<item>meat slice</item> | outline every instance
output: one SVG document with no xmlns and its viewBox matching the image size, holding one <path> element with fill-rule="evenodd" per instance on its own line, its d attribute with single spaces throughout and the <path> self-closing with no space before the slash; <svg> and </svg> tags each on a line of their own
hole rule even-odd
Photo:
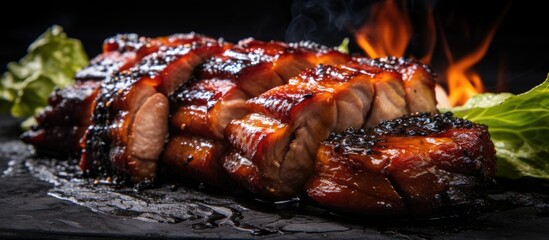
<svg viewBox="0 0 549 240">
<path fill-rule="evenodd" d="M 408 110 L 406 104 L 406 94 L 401 74 L 394 70 L 385 68 L 372 64 L 375 62 L 364 60 L 359 61 L 351 61 L 342 66 L 344 68 L 370 75 L 373 77 L 373 83 L 375 90 L 375 94 L 371 111 L 364 125 L 367 128 L 375 125 L 383 120 L 388 120 L 396 118 L 408 113 Z"/>
<path fill-rule="evenodd" d="M 225 134 L 227 139 L 236 152 L 226 157 L 224 165 L 233 178 L 248 189 L 261 196 L 268 198 L 282 199 L 295 196 L 301 192 L 303 186 L 312 173 L 314 156 L 319 142 L 327 138 L 330 132 L 336 129 L 345 129 L 352 126 L 359 127 L 364 124 L 364 119 L 369 110 L 373 95 L 373 89 L 371 77 L 356 71 L 351 71 L 327 65 L 320 65 L 316 68 L 308 69 L 296 77 L 291 79 L 288 84 L 274 88 L 255 98 L 250 99 L 247 103 L 254 112 L 241 119 L 234 120 L 227 126 Z M 249 164 L 254 164 L 258 170 L 259 178 L 239 176 L 243 169 L 250 169 Z M 247 165 L 240 168 L 239 164 Z"/>
<path fill-rule="evenodd" d="M 331 134 L 329 139 L 321 143 L 318 151 L 314 176 L 307 186 L 307 195 L 321 205 L 346 213 L 382 215 L 393 214 L 430 214 L 452 209 L 462 209 L 474 206 L 486 191 L 486 187 L 494 182 L 496 161 L 494 146 L 490 139 L 486 126 L 475 124 L 469 121 L 452 117 L 451 113 L 440 114 L 416 113 L 393 120 L 382 122 L 374 128 L 357 130 L 351 129 L 344 132 Z"/>
<path fill-rule="evenodd" d="M 253 113 L 241 119 L 234 120 L 228 125 L 226 130 L 227 136 L 227 141 L 232 145 L 233 151 L 225 157 L 223 165 L 226 170 L 233 179 L 242 186 L 261 197 L 268 198 L 283 198 L 287 195 L 293 195 L 297 194 L 295 185 L 299 185 L 303 174 L 307 174 L 310 169 L 306 160 L 302 161 L 296 161 L 293 165 L 294 169 L 290 168 L 290 172 L 284 172 L 280 174 L 285 155 L 289 148 L 292 138 L 292 132 L 289 126 L 273 118 L 257 113 Z M 300 169 L 305 171 L 297 173 L 298 179 L 291 179 L 287 182 L 283 182 L 282 178 L 286 176 L 292 178 Z M 287 162 L 285 166 L 287 168 L 290 162 Z M 295 148 L 300 146 L 294 145 Z M 303 153 L 307 154 L 305 150 Z"/>
<path fill-rule="evenodd" d="M 226 145 L 224 141 L 214 140 L 182 133 L 172 135 L 167 143 L 162 157 L 162 161 L 168 164 L 169 168 L 179 176 L 189 179 L 209 184 L 214 186 L 223 187 L 229 186 L 231 182 L 223 170 L 221 161 L 226 149 Z"/>
<path fill-rule="evenodd" d="M 231 79 L 219 79 L 215 78 L 196 81 L 184 86 L 172 96 L 170 100 L 174 109 L 170 121 L 175 131 L 186 132 L 198 136 L 214 139 L 224 139 L 223 133 L 226 126 L 232 119 L 239 118 L 245 115 L 248 111 L 245 102 L 248 97 Z"/>
<path fill-rule="evenodd" d="M 227 125 L 231 120 L 240 118 L 248 113 L 249 107 L 245 104 L 246 100 L 271 88 L 287 82 L 289 78 L 295 76 L 307 67 L 322 63 L 343 63 L 348 61 L 350 57 L 332 49 L 308 42 L 289 44 L 278 42 L 264 42 L 251 39 L 246 39 L 219 55 L 213 57 L 198 68 L 197 80 L 191 82 L 180 89 L 171 98 L 172 112 L 170 121 L 172 132 L 168 145 L 177 144 L 188 146 L 194 146 L 197 152 L 210 151 L 210 144 L 201 145 L 194 143 L 197 138 L 207 142 L 218 142 L 224 140 L 224 131 Z M 199 181 L 214 184 L 226 183 L 228 181 L 212 181 L 212 174 L 225 175 L 223 169 L 219 163 L 221 154 L 208 155 L 198 154 L 193 157 L 193 162 L 201 162 L 202 164 L 191 164 L 183 166 L 178 163 L 186 161 L 186 156 L 178 155 L 179 149 L 168 147 L 162 158 L 163 162 L 181 175 Z M 204 170 L 204 166 L 212 167 L 208 170 Z M 226 149 L 217 146 L 217 149 Z"/>
<path fill-rule="evenodd" d="M 102 83 L 97 99 L 92 119 L 92 123 L 86 135 L 86 146 L 82 155 L 81 166 L 85 173 L 94 176 L 104 177 L 109 176 L 122 179 L 127 178 L 134 183 L 154 179 L 156 175 L 156 162 L 163 148 L 167 132 L 169 105 L 167 98 L 190 78 L 195 67 L 205 59 L 223 50 L 227 45 L 214 39 L 195 34 L 182 34 L 157 40 L 161 43 L 157 51 L 145 57 L 137 64 L 126 71 L 116 73 Z"/>
<path fill-rule="evenodd" d="M 309 42 L 289 44 L 278 42 L 264 42 L 251 39 L 240 41 L 237 45 L 221 54 L 210 59 L 200 66 L 198 80 L 183 87 L 172 98 L 174 109 L 172 120 L 172 125 L 177 128 L 183 127 L 186 131 L 196 135 L 210 138 L 223 139 L 223 131 L 230 120 L 240 118 L 247 112 L 244 104 L 245 100 L 258 95 L 272 88 L 283 84 L 306 68 L 322 63 L 335 64 L 347 62 L 350 57 L 332 49 Z"/>
<path fill-rule="evenodd" d="M 233 81 L 226 79 L 206 79 L 197 81 L 184 86 L 171 97 L 172 111 L 170 120 L 171 130 L 169 140 L 161 160 L 172 172 L 183 178 L 205 183 L 219 187 L 226 187 L 230 182 L 222 167 L 222 158 L 226 148 L 223 133 L 225 127 L 231 119 L 243 117 L 248 111 L 245 101 L 248 97 L 236 85 Z"/>
<path fill-rule="evenodd" d="M 177 34 L 165 37 L 153 38 L 140 37 L 135 34 L 119 34 L 113 37 L 106 39 L 103 45 L 103 53 L 92 59 L 89 64 L 77 73 L 75 77 L 76 83 L 73 85 L 60 90 L 56 90 L 49 98 L 48 106 L 36 116 L 37 125 L 22 135 L 21 140 L 33 145 L 38 153 L 59 157 L 72 156 L 79 156 L 82 148 L 80 141 L 90 124 L 91 112 L 94 108 L 95 100 L 100 88 L 101 82 L 110 77 L 113 73 L 126 70 L 134 65 L 144 57 L 156 51 L 162 46 L 175 46 L 188 42 L 188 36 Z"/>
<path fill-rule="evenodd" d="M 117 71 L 126 69 L 147 54 L 157 49 L 150 44 L 150 39 L 140 37 L 135 34 L 120 34 L 105 40 L 103 53 L 91 60 L 89 64 L 75 75 L 76 83 L 63 89 L 57 89 L 50 96 L 48 100 L 48 106 L 36 116 L 37 125 L 21 135 L 21 139 L 25 142 L 33 145 L 38 153 L 59 157 L 72 156 L 79 156 L 81 149 L 80 141 L 89 125 L 95 98 L 99 90 L 101 81 Z"/>
<path fill-rule="evenodd" d="M 393 84 L 395 91 L 400 97 L 404 91 L 406 110 L 408 113 L 421 112 L 437 113 L 435 94 L 434 90 L 435 86 L 435 79 L 436 75 L 430 67 L 410 58 L 385 57 L 376 59 L 362 58 L 354 58 L 354 61 L 347 64 L 348 67 L 373 74 L 377 74 L 391 72 L 398 72 L 404 86 L 397 86 Z M 401 99 L 393 94 L 392 98 L 394 102 L 393 106 L 399 111 L 404 112 L 400 109 L 403 109 L 401 101 L 396 99 Z M 374 119 L 367 127 L 375 125 L 379 122 Z M 393 118 L 383 118 L 379 120 L 388 119 Z"/>
<path fill-rule="evenodd" d="M 213 78 L 228 79 L 233 79 L 239 88 L 251 97 L 254 97 L 272 88 L 286 83 L 288 79 L 297 75 L 303 70 L 317 65 L 322 63 L 327 64 L 339 64 L 344 63 L 350 60 L 349 56 L 329 48 L 310 43 L 303 43 L 289 44 L 274 41 L 264 42 L 252 39 L 246 39 L 241 41 L 234 47 L 225 51 L 222 55 L 216 56 L 205 63 L 200 70 L 200 79 L 209 79 Z"/>
</svg>

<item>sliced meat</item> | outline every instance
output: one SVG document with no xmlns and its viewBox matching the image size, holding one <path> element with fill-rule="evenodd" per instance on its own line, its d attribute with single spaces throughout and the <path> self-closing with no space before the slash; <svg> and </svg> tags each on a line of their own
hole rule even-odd
<svg viewBox="0 0 549 240">
<path fill-rule="evenodd" d="M 171 97 L 171 102 L 173 106 L 174 110 L 171 117 L 171 124 L 176 131 L 188 132 L 194 135 L 215 139 L 224 139 L 223 133 L 226 126 L 232 119 L 239 118 L 245 115 L 248 111 L 245 102 L 248 97 L 243 91 L 241 91 L 233 81 L 228 79 L 205 79 L 193 82 L 183 87 Z"/>
<path fill-rule="evenodd" d="M 370 75 L 373 77 L 373 83 L 375 90 L 375 94 L 372 106 L 364 125 L 365 128 L 377 125 L 380 121 L 393 119 L 409 113 L 406 104 L 406 94 L 401 74 L 391 69 L 387 70 L 379 67 L 376 65 L 369 65 L 370 62 L 362 63 L 353 61 L 345 64 L 343 67 L 344 68 Z"/>
<path fill-rule="evenodd" d="M 328 64 L 340 64 L 350 60 L 349 56 L 328 48 L 319 45 L 300 43 L 302 44 L 288 44 L 281 42 L 264 42 L 251 39 L 244 39 L 232 48 L 206 62 L 201 68 L 200 79 L 209 79 L 213 78 L 228 79 L 233 79 L 239 88 L 251 97 L 257 96 L 262 93 L 274 87 L 282 85 L 290 78 L 295 76 L 305 69 L 321 63 Z"/>
<path fill-rule="evenodd" d="M 439 111 L 436 108 L 436 102 L 434 90 L 435 86 L 435 79 L 436 75 L 430 67 L 410 58 L 385 57 L 383 58 L 372 59 L 364 58 L 355 58 L 354 61 L 362 66 L 357 68 L 372 73 L 377 73 L 389 71 L 394 71 L 400 73 L 404 84 L 405 96 L 408 113 L 421 112 L 428 112 L 435 113 Z"/>
<path fill-rule="evenodd" d="M 287 44 L 280 42 L 264 42 L 251 39 L 242 40 L 237 45 L 221 54 L 212 58 L 199 67 L 199 79 L 182 88 L 179 92 L 171 98 L 175 109 L 172 119 L 172 125 L 177 128 L 183 128 L 195 135 L 211 138 L 223 139 L 223 131 L 230 120 L 240 118 L 247 112 L 243 102 L 274 87 L 281 85 L 287 82 L 289 78 L 295 76 L 306 68 L 321 63 L 343 63 L 349 61 L 349 56 L 323 46 L 311 43 Z"/>
<path fill-rule="evenodd" d="M 341 212 L 356 214 L 429 214 L 451 209 L 461 209 L 473 207 L 486 191 L 486 187 L 494 182 L 496 161 L 494 146 L 490 139 L 486 126 L 475 124 L 463 119 L 453 118 L 451 113 L 439 114 L 417 113 L 388 121 L 384 121 L 374 128 L 357 130 L 350 129 L 345 132 L 331 134 L 329 139 L 321 143 L 318 151 L 314 176 L 307 186 L 307 193 L 311 199 L 322 205 Z"/>
<path fill-rule="evenodd" d="M 38 153 L 59 157 L 74 156 L 78 157 L 82 148 L 80 142 L 90 122 L 95 98 L 100 88 L 101 81 L 117 71 L 126 69 L 147 54 L 156 49 L 153 44 L 146 44 L 151 41 L 145 38 L 141 38 L 134 34 L 120 34 L 106 40 L 104 46 L 104 52 L 91 60 L 89 64 L 75 75 L 76 83 L 63 89 L 58 89 L 52 93 L 48 100 L 48 106 L 40 113 L 36 115 L 37 125 L 22 135 L 21 139 L 25 142 L 33 145 Z"/>
<path fill-rule="evenodd" d="M 428 66 L 420 63 L 414 60 L 399 58 L 398 61 L 399 71 L 402 75 L 406 93 L 406 100 L 409 113 L 422 112 L 426 112 L 437 113 L 438 111 L 436 107 L 437 103 L 435 96 L 435 79 L 436 75 L 432 69 Z M 396 62 L 394 58 L 386 58 L 391 62 Z"/>
<path fill-rule="evenodd" d="M 223 187 L 231 185 L 231 181 L 224 172 L 221 166 L 221 161 L 226 148 L 224 141 L 213 140 L 189 135 L 184 133 L 171 135 L 161 159 L 164 163 L 168 163 L 170 172 L 174 173 L 186 179 L 206 183 L 214 186 Z"/>
<path fill-rule="evenodd" d="M 128 159 L 126 160 L 130 175 L 134 181 L 139 181 L 144 178 L 149 179 L 154 179 L 156 171 L 156 161 L 158 157 L 162 152 L 164 143 L 168 132 L 168 125 L 167 121 L 169 111 L 168 100 L 162 93 L 155 93 L 146 100 L 135 114 L 135 118 L 131 127 L 127 141 L 127 146 L 129 154 Z"/>
<path fill-rule="evenodd" d="M 221 141 L 225 139 L 223 133 L 227 125 L 231 120 L 240 118 L 247 114 L 249 109 L 245 102 L 248 98 L 258 95 L 271 88 L 287 82 L 289 78 L 295 76 L 307 67 L 316 65 L 318 63 L 343 63 L 349 60 L 349 56 L 323 46 L 311 43 L 303 43 L 289 44 L 278 42 L 263 42 L 251 39 L 240 41 L 237 45 L 221 54 L 214 57 L 199 67 L 197 76 L 198 80 L 192 82 L 183 87 L 171 97 L 172 113 L 171 122 L 172 133 L 183 134 L 188 137 L 204 139 L 204 141 Z M 204 172 L 216 173 L 220 175 L 225 175 L 223 170 L 217 162 L 220 155 L 216 154 L 215 158 L 208 155 L 198 155 L 193 158 L 195 162 L 203 162 L 199 165 L 190 164 L 179 173 L 203 182 L 212 183 L 210 174 L 203 174 Z M 175 148 L 167 148 L 164 156 L 171 156 L 162 158 L 164 163 L 180 170 L 180 163 L 185 161 L 186 155 L 179 159 L 172 156 L 180 156 Z M 208 145 L 195 145 L 196 152 L 209 151 Z M 180 142 L 181 138 L 176 135 L 177 140 L 170 139 L 170 143 L 173 141 Z M 213 167 L 206 172 L 203 166 Z M 210 164 L 205 164 L 210 161 L 217 161 Z"/>
<path fill-rule="evenodd" d="M 230 182 L 223 169 L 221 161 L 226 148 L 224 142 L 223 131 L 230 120 L 244 116 L 248 111 L 245 101 L 248 97 L 239 89 L 233 81 L 225 79 L 206 79 L 190 83 L 183 87 L 172 96 L 171 101 L 173 110 L 170 120 L 172 130 L 164 153 L 161 160 L 170 169 L 181 177 L 219 187 L 226 187 Z"/>
<path fill-rule="evenodd" d="M 226 158 L 224 165 L 235 180 L 248 189 L 261 196 L 268 198 L 281 199 L 296 196 L 312 173 L 313 161 L 319 142 L 327 138 L 330 132 L 335 129 L 345 129 L 350 126 L 359 127 L 364 124 L 364 119 L 369 110 L 372 101 L 373 93 L 372 79 L 368 75 L 321 64 L 317 68 L 309 69 L 289 81 L 289 83 L 272 89 L 257 97 L 247 101 L 253 113 L 241 119 L 233 120 L 226 128 L 226 138 L 236 151 Z M 241 173 L 239 163 L 248 165 L 252 163 L 258 168 L 260 178 L 249 182 L 245 176 L 233 175 Z"/>
<path fill-rule="evenodd" d="M 145 57 L 135 66 L 126 71 L 118 72 L 102 83 L 101 90 L 98 95 L 92 119 L 93 123 L 88 130 L 86 137 L 86 147 L 82 155 L 81 166 L 85 173 L 94 176 L 104 177 L 109 176 L 122 179 L 126 178 L 132 182 L 139 182 L 147 180 L 154 180 L 156 173 L 156 162 L 162 150 L 167 132 L 167 114 L 169 107 L 163 101 L 190 78 L 195 67 L 205 59 L 221 51 L 228 46 L 214 39 L 195 34 L 176 35 L 158 40 L 162 44 L 157 51 Z M 158 132 L 153 134 L 142 128 L 147 127 L 158 127 Z M 145 149 L 154 149 L 153 152 L 141 151 Z M 146 106 L 154 106 L 154 109 L 147 109 Z"/>
<path fill-rule="evenodd" d="M 245 186 L 250 192 L 255 193 L 260 193 L 265 191 L 265 185 L 259 170 L 256 164 L 255 164 L 249 159 L 243 156 L 236 150 L 232 149 L 223 156 L 223 166 L 224 170 L 228 173 L 235 182 L 242 183 L 246 182 L 247 184 Z"/>
<path fill-rule="evenodd" d="M 364 123 L 365 119 L 370 111 L 376 88 L 376 78 L 372 79 L 370 76 L 349 71 L 345 69 L 320 64 L 313 71 L 312 69 L 305 71 L 299 76 L 290 80 L 290 84 L 315 84 L 331 92 L 332 96 L 336 103 L 337 119 L 334 131 L 342 131 L 349 127 L 359 127 Z"/>
<path fill-rule="evenodd" d="M 242 186 L 261 197 L 268 198 L 285 197 L 285 195 L 296 194 L 295 187 L 298 183 L 289 184 L 291 183 L 284 182 L 280 179 L 297 170 L 306 170 L 301 174 L 308 174 L 307 171 L 311 170 L 307 161 L 296 161 L 297 164 L 303 164 L 303 166 L 294 166 L 300 169 L 290 169 L 290 172 L 281 172 L 281 163 L 283 162 L 285 153 L 288 149 L 292 139 L 292 133 L 289 126 L 273 118 L 257 113 L 253 113 L 241 119 L 234 120 L 226 127 L 227 140 L 231 145 L 234 150 L 225 157 L 223 165 L 226 170 L 233 179 Z M 303 181 L 301 178 L 296 181 Z"/>
</svg>

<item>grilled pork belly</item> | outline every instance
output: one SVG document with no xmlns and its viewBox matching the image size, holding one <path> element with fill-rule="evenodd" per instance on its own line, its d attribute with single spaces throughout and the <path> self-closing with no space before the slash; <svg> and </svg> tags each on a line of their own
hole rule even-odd
<svg viewBox="0 0 549 240">
<path fill-rule="evenodd" d="M 146 56 L 139 63 L 125 71 L 115 73 L 102 83 L 100 92 L 97 97 L 91 125 L 86 135 L 86 147 L 82 154 L 81 167 L 87 174 L 100 176 L 127 177 L 133 182 L 138 182 L 154 179 L 156 174 L 156 162 L 163 149 L 168 130 L 168 121 L 169 105 L 167 97 L 190 78 L 195 67 L 205 59 L 223 50 L 227 45 L 217 40 L 195 34 L 181 34 L 158 40 L 161 44 L 157 51 Z"/>
<path fill-rule="evenodd" d="M 162 163 L 169 166 L 170 171 L 184 178 L 206 183 L 214 186 L 223 187 L 231 182 L 224 172 L 221 161 L 226 149 L 225 142 L 223 136 L 223 130 L 230 120 L 240 117 L 247 113 L 247 108 L 245 104 L 247 97 L 231 80 L 207 79 L 190 83 L 183 87 L 169 99 L 173 110 L 170 119 L 171 130 L 168 143 L 161 158 Z"/>
<path fill-rule="evenodd" d="M 200 139 L 204 141 L 215 142 L 224 141 L 224 129 L 231 120 L 240 118 L 248 113 L 249 107 L 245 104 L 246 100 L 266 90 L 287 82 L 289 78 L 299 73 L 307 67 L 322 63 L 334 64 L 347 62 L 350 57 L 332 49 L 308 42 L 289 44 L 278 42 L 263 42 L 251 39 L 240 41 L 237 45 L 221 54 L 213 57 L 198 68 L 199 73 L 196 80 L 184 86 L 172 96 L 170 102 L 172 110 L 170 122 L 173 134 L 170 138 L 168 145 L 177 144 L 188 146 L 195 146 L 197 152 L 208 151 L 209 144 L 203 145 L 194 144 L 194 139 Z M 162 156 L 163 162 L 175 169 L 182 175 L 203 182 L 212 183 L 222 183 L 221 181 L 211 182 L 211 173 L 217 173 L 224 176 L 224 170 L 220 167 L 218 153 L 212 157 L 208 155 L 193 155 L 193 161 L 206 163 L 210 161 L 216 161 L 209 164 L 197 164 L 182 165 L 178 163 L 186 161 L 187 156 L 183 156 L 174 148 L 168 147 Z M 210 171 L 203 171 L 203 166 L 211 166 Z M 209 172 L 209 174 L 189 174 L 193 172 L 200 173 Z M 182 138 L 180 133 L 186 137 Z"/>
<path fill-rule="evenodd" d="M 84 81 L 63 89 L 57 89 L 48 97 L 48 106 L 41 112 L 34 117 L 38 124 L 22 134 L 21 139 L 25 142 L 33 145 L 35 150 L 39 154 L 48 155 L 57 157 L 78 156 L 81 149 L 79 141 L 84 134 L 90 123 L 90 118 L 92 110 L 92 104 L 100 84 L 100 82 L 94 81 Z"/>
<path fill-rule="evenodd" d="M 22 135 L 21 139 L 25 142 L 33 145 L 38 153 L 57 156 L 79 156 L 81 149 L 80 141 L 89 125 L 94 102 L 102 81 L 114 72 L 127 69 L 144 56 L 155 50 L 149 39 L 139 37 L 134 34 L 120 34 L 106 40 L 103 47 L 103 53 L 91 60 L 89 64 L 75 75 L 76 83 L 63 89 L 58 89 L 53 92 L 48 99 L 48 106 L 36 116 L 37 125 Z"/>
<path fill-rule="evenodd" d="M 251 39 L 247 39 L 240 42 L 235 46 L 221 54 L 213 57 L 198 68 L 198 80 L 183 87 L 172 97 L 174 111 L 172 119 L 172 125 L 177 128 L 181 127 L 185 131 L 196 135 L 210 138 L 223 139 L 223 131 L 230 120 L 239 118 L 247 114 L 246 100 L 274 87 L 287 83 L 290 77 L 295 76 L 306 68 L 315 66 L 320 63 L 329 64 L 346 63 L 350 58 L 346 55 L 325 47 L 307 42 L 288 45 L 280 42 L 264 42 Z"/>
<path fill-rule="evenodd" d="M 170 102 L 174 110 L 169 123 L 174 127 L 174 131 L 179 131 L 213 139 L 223 139 L 223 131 L 230 120 L 244 116 L 248 112 L 245 102 L 248 97 L 231 79 L 219 79 L 215 78 L 196 81 L 184 86 L 170 98 Z"/>
<path fill-rule="evenodd" d="M 267 198 L 285 198 L 294 196 L 300 192 L 305 182 L 311 175 L 313 163 L 319 142 L 325 139 L 331 131 L 340 131 L 350 127 L 358 128 L 372 126 L 383 120 L 393 119 L 413 111 L 436 112 L 434 97 L 433 76 L 428 68 L 412 60 L 391 58 L 373 59 L 356 59 L 336 67 L 322 66 L 307 70 L 298 77 L 290 79 L 288 84 L 272 89 L 263 94 L 248 101 L 252 114 L 231 122 L 226 129 L 226 137 L 234 149 L 226 159 L 224 166 L 231 176 L 253 192 Z M 416 101 L 414 93 L 425 90 L 428 96 Z M 238 174 L 249 173 L 253 175 L 247 178 Z"/>
<path fill-rule="evenodd" d="M 287 198 L 299 194 L 306 181 L 312 172 L 314 156 L 319 142 L 327 138 L 330 132 L 336 129 L 344 129 L 351 126 L 358 127 L 362 126 L 370 107 L 374 90 L 370 76 L 357 72 L 326 65 L 320 65 L 316 68 L 308 69 L 296 77 L 291 79 L 288 84 L 274 88 L 255 98 L 250 99 L 247 103 L 254 112 L 241 119 L 234 120 L 227 126 L 225 134 L 235 152 L 227 157 L 224 164 L 230 175 L 241 184 L 258 195 L 269 198 Z M 251 163 L 256 166 L 260 179 L 237 175 L 244 172 L 243 168 L 248 169 Z"/>
<path fill-rule="evenodd" d="M 426 67 L 412 61 L 392 58 L 371 60 L 358 58 L 351 61 L 349 56 L 310 42 L 290 44 L 246 39 L 233 46 L 196 34 L 182 34 L 151 39 L 129 34 L 108 39 L 103 46 L 104 53 L 94 59 L 90 65 L 77 74 L 77 85 L 58 91 L 51 101 L 51 110 L 39 117 L 43 130 L 27 133 L 26 140 L 37 146 L 41 142 L 56 140 L 50 136 L 63 137 L 71 151 L 79 151 L 77 141 L 91 122 L 84 139 L 85 148 L 82 153 L 81 168 L 91 176 L 129 177 L 132 182 L 155 179 L 156 161 L 163 151 L 169 128 L 173 132 L 163 155 L 164 163 L 173 166 L 183 174 L 204 182 L 219 183 L 210 173 L 223 173 L 218 166 L 223 165 L 237 179 L 250 179 L 240 175 L 247 166 L 253 166 L 259 176 L 252 187 L 246 181 L 240 182 L 265 197 L 283 198 L 297 194 L 312 172 L 312 162 L 319 142 L 327 137 L 330 131 L 341 131 L 349 127 L 369 126 L 381 120 L 394 118 L 411 111 L 436 111 L 429 94 L 432 89 L 432 76 Z M 193 146 L 198 154 L 193 155 L 194 164 L 182 164 L 191 156 L 189 148 L 180 146 Z M 231 144 L 230 154 L 222 158 L 228 148 L 223 142 L 226 136 Z M 417 100 L 412 93 L 428 92 L 427 97 Z M 75 117 L 69 109 L 81 109 L 85 114 Z M 69 124 L 50 125 L 59 119 L 68 119 Z M 43 133 L 46 128 L 56 130 Z M 190 78 L 195 79 L 185 85 Z M 342 64 L 337 67 L 328 66 Z"/>
<path fill-rule="evenodd" d="M 376 59 L 362 58 L 354 58 L 354 61 L 348 63 L 345 67 L 363 72 L 367 74 L 383 75 L 377 78 L 381 80 L 375 86 L 379 88 L 386 88 L 388 87 L 393 89 L 392 94 L 386 91 L 385 95 L 379 95 L 380 103 L 388 102 L 392 102 L 391 108 L 377 117 L 373 116 L 365 127 L 375 126 L 381 119 L 390 119 L 401 116 L 403 113 L 428 112 L 437 113 L 435 94 L 434 90 L 435 86 L 435 75 L 429 66 L 422 64 L 416 60 L 408 58 L 385 57 Z M 396 83 L 395 77 L 399 79 L 401 83 Z M 394 73 L 399 73 L 398 77 L 394 76 Z M 388 109 L 386 104 L 384 109 Z"/>
<path fill-rule="evenodd" d="M 177 133 L 172 135 L 166 145 L 162 160 L 172 171 L 185 178 L 194 180 L 215 186 L 222 187 L 232 184 L 230 180 L 223 170 L 222 165 L 222 157 L 225 153 L 227 147 L 224 141 L 216 140 L 194 136 L 184 133 Z"/>
<path fill-rule="evenodd" d="M 321 64 L 340 64 L 350 60 L 349 56 L 323 46 L 307 42 L 289 44 L 274 41 L 266 42 L 250 39 L 244 39 L 232 48 L 206 62 L 200 69 L 200 79 L 209 79 L 216 78 L 233 80 L 241 90 L 251 97 L 254 97 L 272 88 L 286 83 L 288 79 L 295 76 L 305 69 Z"/>
<path fill-rule="evenodd" d="M 367 130 L 362 129 L 358 130 L 350 129 L 344 132 L 331 134 L 329 139 L 321 143 L 318 150 L 314 176 L 307 186 L 307 195 L 319 204 L 341 212 L 357 214 L 426 214 L 439 212 L 443 210 L 469 207 L 473 206 L 485 191 L 486 187 L 493 183 L 495 175 L 495 151 L 486 127 L 469 121 L 452 117 L 451 113 L 439 114 L 417 113 L 389 121 L 384 121 L 375 127 Z"/>
<path fill-rule="evenodd" d="M 368 127 L 376 124 L 383 120 L 394 119 L 408 113 L 406 106 L 406 95 L 403 82 L 402 77 L 399 73 L 390 69 L 383 68 L 376 65 L 371 65 L 370 62 L 364 61 L 366 64 L 361 63 L 357 61 L 351 61 L 342 66 L 344 68 L 360 72 L 372 76 L 372 83 L 375 89 L 375 93 L 372 104 L 372 110 L 368 116 L 364 124 L 364 127 Z"/>
</svg>

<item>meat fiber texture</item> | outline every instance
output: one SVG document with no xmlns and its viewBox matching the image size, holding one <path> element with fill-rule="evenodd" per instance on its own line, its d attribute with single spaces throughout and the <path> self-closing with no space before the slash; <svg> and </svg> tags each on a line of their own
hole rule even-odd
<svg viewBox="0 0 549 240">
<path fill-rule="evenodd" d="M 349 61 L 350 57 L 332 49 L 308 42 L 292 44 L 272 41 L 266 42 L 250 39 L 244 39 L 231 48 L 211 58 L 197 68 L 195 79 L 182 87 L 169 99 L 172 110 L 170 121 L 171 131 L 168 143 L 161 160 L 171 171 L 184 178 L 207 183 L 220 187 L 225 187 L 232 182 L 227 176 L 223 167 L 224 156 L 230 148 L 225 141 L 224 132 L 226 127 L 230 121 L 244 117 L 250 110 L 246 102 L 249 98 L 254 97 L 274 87 L 287 83 L 289 79 L 309 67 L 313 67 L 320 63 L 331 64 L 339 64 Z"/>
<path fill-rule="evenodd" d="M 391 133 L 375 135 L 380 139 L 372 148 L 390 151 L 369 160 L 381 169 L 379 175 L 363 174 L 374 170 L 367 167 L 360 170 L 346 152 L 342 155 L 326 142 L 332 132 L 373 127 L 381 121 L 394 119 L 413 112 L 437 113 L 434 91 L 434 73 L 429 67 L 410 59 L 392 57 L 373 59 L 354 57 L 311 42 L 289 43 L 246 39 L 234 44 L 191 32 L 155 38 L 140 37 L 134 34 L 121 34 L 106 40 L 101 54 L 76 75 L 76 85 L 54 92 L 45 111 L 37 115 L 38 125 L 23 135 L 23 140 L 33 145 L 40 152 L 81 155 L 81 168 L 88 177 L 109 178 L 132 184 L 156 180 L 159 166 L 180 177 L 223 187 L 235 183 L 264 199 L 286 199 L 306 194 L 320 204 L 344 212 L 384 213 L 389 212 L 416 212 L 469 202 L 474 196 L 467 189 L 481 188 L 489 182 L 493 169 L 489 154 L 470 160 L 472 156 L 447 159 L 443 157 L 461 154 L 456 145 L 466 149 L 469 142 L 480 143 L 489 150 L 489 138 L 481 126 L 466 127 L 457 124 L 421 139 Z M 403 142 L 407 144 L 406 152 L 414 152 L 416 156 L 428 156 L 419 159 L 397 154 Z M 345 208 L 344 199 L 356 201 L 356 208 Z M 355 191 L 331 191 L 335 189 L 351 189 L 357 184 L 365 187 Z M 356 155 L 366 159 L 374 155 L 368 152 Z M 352 181 L 342 181 L 347 173 Z M 412 172 L 426 177 L 412 177 Z M 379 156 L 388 158 L 379 163 Z"/>
<path fill-rule="evenodd" d="M 429 68 L 412 60 L 393 58 L 371 59 L 358 58 L 337 66 L 319 65 L 315 68 L 310 68 L 289 80 L 287 84 L 276 87 L 258 96 L 247 101 L 251 113 L 240 119 L 233 120 L 226 128 L 225 135 L 232 148 L 231 153 L 226 156 L 224 163 L 226 171 L 241 185 L 260 196 L 272 199 L 285 199 L 298 196 L 303 192 L 303 187 L 312 174 L 318 144 L 329 136 L 330 132 L 344 130 L 350 127 L 356 128 L 369 127 L 382 121 L 397 118 L 412 111 L 436 112 L 434 94 L 434 77 Z M 419 90 L 429 93 L 424 96 L 415 96 Z"/>
</svg>

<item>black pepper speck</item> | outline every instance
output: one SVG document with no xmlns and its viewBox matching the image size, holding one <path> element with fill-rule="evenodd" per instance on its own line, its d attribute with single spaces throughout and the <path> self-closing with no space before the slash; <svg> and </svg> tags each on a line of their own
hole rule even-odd
<svg viewBox="0 0 549 240">
<path fill-rule="evenodd" d="M 328 139 L 323 143 L 331 145 L 335 152 L 363 154 L 373 154 L 372 148 L 380 141 L 379 136 L 383 135 L 402 136 L 425 136 L 442 132 L 452 128 L 471 128 L 475 125 L 470 121 L 454 117 L 451 112 L 434 114 L 426 113 L 417 113 L 411 114 L 392 120 L 383 121 L 373 128 L 367 129 L 358 129 L 350 128 L 345 131 L 337 133 L 331 133 Z"/>
</svg>

